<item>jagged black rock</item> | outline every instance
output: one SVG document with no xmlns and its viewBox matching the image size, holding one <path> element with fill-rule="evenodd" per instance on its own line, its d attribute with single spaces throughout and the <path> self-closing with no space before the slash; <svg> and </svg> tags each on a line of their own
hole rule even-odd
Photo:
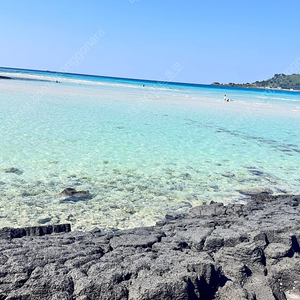
<svg viewBox="0 0 300 300">
<path fill-rule="evenodd" d="M 214 300 L 237 299 L 300 299 L 300 204 L 300 197 L 291 195 L 272 196 L 266 192 L 253 196 L 247 205 L 232 204 L 225 206 L 219 203 L 195 207 L 186 215 L 165 218 L 154 226 L 113 232 L 104 232 L 97 230 L 90 232 L 71 232 L 47 234 L 40 236 L 32 236 L 40 230 L 27 231 L 32 233 L 19 238 L 2 234 L 0 241 L 0 299 L 76 299 L 80 300 L 107 299 L 129 299 L 133 300 L 174 299 L 180 300 L 189 299 Z"/>
</svg>

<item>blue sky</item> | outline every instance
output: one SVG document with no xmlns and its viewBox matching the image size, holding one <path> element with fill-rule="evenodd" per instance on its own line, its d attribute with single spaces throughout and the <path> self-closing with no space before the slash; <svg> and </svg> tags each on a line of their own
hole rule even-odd
<svg viewBox="0 0 300 300">
<path fill-rule="evenodd" d="M 244 1 L 230 0 L 225 1 L 187 0 L 90 0 L 86 1 L 72 0 L 0 0 L 0 66 L 59 71 L 66 65 L 67 72 L 147 79 L 166 79 L 167 72 L 172 71 L 174 64 L 184 67 L 172 80 L 182 82 L 204 83 L 221 82 L 250 82 L 270 78 L 276 73 L 284 73 L 288 69 L 297 72 L 300 67 L 300 24 L 299 20 L 300 0 L 273 1 L 265 0 Z"/>
</svg>

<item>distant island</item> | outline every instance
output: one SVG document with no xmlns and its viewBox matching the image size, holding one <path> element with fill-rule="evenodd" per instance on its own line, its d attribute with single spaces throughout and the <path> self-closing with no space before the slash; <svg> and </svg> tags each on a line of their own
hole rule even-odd
<svg viewBox="0 0 300 300">
<path fill-rule="evenodd" d="M 212 83 L 212 85 L 230 86 L 233 87 L 254 88 L 278 89 L 291 90 L 295 90 L 299 91 L 300 89 L 300 74 L 298 74 L 286 75 L 282 73 L 283 74 L 276 74 L 271 78 L 266 80 L 260 81 L 256 81 L 252 83 L 231 83 L 225 84 L 217 82 Z"/>
</svg>

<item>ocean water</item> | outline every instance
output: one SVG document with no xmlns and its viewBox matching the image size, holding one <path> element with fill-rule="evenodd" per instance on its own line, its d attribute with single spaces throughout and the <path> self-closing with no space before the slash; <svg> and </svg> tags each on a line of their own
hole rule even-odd
<svg viewBox="0 0 300 300">
<path fill-rule="evenodd" d="M 0 75 L 16 78 L 12 80 L 0 79 L 0 227 L 11 226 L 15 227 L 48 224 L 71 223 L 74 230 L 90 230 L 97 227 L 103 229 L 119 229 L 152 225 L 167 214 L 185 213 L 192 207 L 212 200 L 227 203 L 249 201 L 242 191 L 257 189 L 267 189 L 275 193 L 300 193 L 300 92 L 295 92 L 245 89 L 112 78 L 26 70 L 0 68 Z M 90 191 L 91 197 L 87 199 L 64 199 L 58 195 L 67 187 Z M 235 101 L 223 102 L 224 94 Z M 9 167 L 20 171 L 8 172 Z"/>
</svg>

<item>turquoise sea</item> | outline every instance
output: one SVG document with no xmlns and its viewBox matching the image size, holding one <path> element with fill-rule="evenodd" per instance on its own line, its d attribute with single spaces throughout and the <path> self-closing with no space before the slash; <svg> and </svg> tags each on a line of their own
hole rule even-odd
<svg viewBox="0 0 300 300">
<path fill-rule="evenodd" d="M 167 214 L 183 213 L 202 202 L 218 201 L 226 203 L 249 201 L 243 191 L 257 189 L 267 189 L 275 193 L 300 193 L 300 92 L 247 89 L 138 80 L 69 74 L 60 74 L 53 72 L 0 68 L 0 76 L 14 77 L 13 81 L 0 78 L 0 227 L 11 226 L 15 227 L 45 224 L 71 223 L 73 230 L 110 229 L 119 229 L 152 225 Z M 64 199 L 58 195 L 67 187 L 90 191 L 91 197 L 87 199 Z M 235 101 L 224 102 L 224 94 Z M 8 172 L 9 168 L 15 168 L 14 172 Z"/>
</svg>

